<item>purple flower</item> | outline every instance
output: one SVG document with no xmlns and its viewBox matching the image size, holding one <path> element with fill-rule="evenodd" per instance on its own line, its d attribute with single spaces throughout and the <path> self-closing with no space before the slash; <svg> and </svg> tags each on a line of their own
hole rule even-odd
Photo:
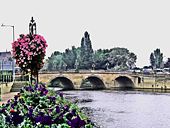
<svg viewBox="0 0 170 128">
<path fill-rule="evenodd" d="M 49 113 L 50 113 L 54 110 L 52 108 L 49 108 Z"/>
<path fill-rule="evenodd" d="M 35 84 L 34 89 L 37 90 L 38 88 L 38 84 Z"/>
<path fill-rule="evenodd" d="M 61 124 L 65 122 L 65 120 L 63 118 L 63 114 L 60 114 L 54 121 L 54 123 L 59 124 Z"/>
<path fill-rule="evenodd" d="M 16 106 L 18 102 L 18 101 L 15 100 L 14 102 L 14 106 Z"/>
<path fill-rule="evenodd" d="M 67 120 L 67 123 L 70 127 L 71 125 L 71 121 Z"/>
<path fill-rule="evenodd" d="M 64 111 L 67 112 L 69 111 L 69 106 L 67 105 L 65 106 L 64 107 Z"/>
<path fill-rule="evenodd" d="M 76 116 L 76 109 L 73 109 L 71 112 L 73 116 Z"/>
<path fill-rule="evenodd" d="M 35 116 L 35 121 L 36 123 L 41 122 L 42 118 L 41 116 L 37 116 L 36 118 Z"/>
<path fill-rule="evenodd" d="M 38 115 L 43 116 L 44 116 L 44 113 L 43 112 L 39 112 Z"/>
<path fill-rule="evenodd" d="M 58 106 L 56 106 L 56 113 L 60 113 L 60 107 Z"/>
<path fill-rule="evenodd" d="M 49 98 L 53 101 L 55 101 L 57 99 L 53 96 L 52 96 Z"/>
<path fill-rule="evenodd" d="M 6 116 L 5 120 L 7 120 L 5 121 L 11 124 L 12 122 L 10 116 Z"/>
<path fill-rule="evenodd" d="M 46 115 L 44 116 L 40 116 L 40 115 L 36 117 L 35 120 L 36 123 L 40 122 L 41 124 L 46 125 L 51 125 L 53 121 L 52 120 L 51 116 Z"/>
<path fill-rule="evenodd" d="M 48 97 L 52 103 L 55 103 L 56 97 L 52 96 Z"/>
<path fill-rule="evenodd" d="M 5 108 L 1 108 L 3 109 L 0 109 L 0 113 L 5 113 Z"/>
<path fill-rule="evenodd" d="M 18 95 L 16 95 L 14 96 L 15 102 L 18 98 Z"/>
<path fill-rule="evenodd" d="M 48 91 L 46 88 L 39 87 L 41 88 L 37 89 L 42 93 L 40 95 L 42 96 L 47 95 Z"/>
<path fill-rule="evenodd" d="M 6 102 L 9 104 L 10 103 L 10 99 Z"/>
<path fill-rule="evenodd" d="M 11 108 L 13 108 L 14 110 L 15 105 L 13 104 L 11 104 Z"/>
<path fill-rule="evenodd" d="M 41 123 L 45 125 L 51 125 L 52 123 L 52 118 L 49 116 L 44 116 L 42 119 L 44 120 L 41 120 Z"/>
<path fill-rule="evenodd" d="M 77 117 L 71 120 L 71 128 L 79 128 L 85 125 L 86 123 L 83 119 L 82 121 L 78 115 Z"/>
<path fill-rule="evenodd" d="M 29 109 L 29 114 L 32 114 L 33 112 L 33 111 L 32 107 L 29 107 L 28 111 Z"/>
<path fill-rule="evenodd" d="M 61 92 L 60 91 L 59 95 L 62 99 L 63 97 L 63 93 Z"/>
<path fill-rule="evenodd" d="M 34 92 L 33 88 L 31 87 L 33 86 L 26 86 L 25 89 L 27 91 Z"/>
<path fill-rule="evenodd" d="M 16 126 L 21 123 L 22 123 L 24 118 L 22 118 L 24 117 L 18 114 L 20 113 L 16 112 L 12 112 L 11 114 L 12 116 L 11 120 L 14 125 Z"/>
</svg>

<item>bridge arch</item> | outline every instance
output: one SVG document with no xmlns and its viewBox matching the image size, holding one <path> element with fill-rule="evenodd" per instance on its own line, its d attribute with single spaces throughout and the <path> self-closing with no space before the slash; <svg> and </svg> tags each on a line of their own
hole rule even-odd
<svg viewBox="0 0 170 128">
<path fill-rule="evenodd" d="M 82 81 L 80 88 L 87 89 L 102 89 L 106 88 L 104 83 L 102 79 L 100 77 L 96 76 L 89 76 L 83 80 Z"/>
<path fill-rule="evenodd" d="M 135 85 L 131 78 L 130 78 L 127 76 L 117 76 L 119 77 L 115 78 L 114 82 L 115 86 L 120 88 L 123 89 L 133 89 Z"/>
<path fill-rule="evenodd" d="M 59 87 L 65 89 L 70 89 L 68 90 L 73 89 L 74 89 L 74 86 L 72 81 L 68 78 L 64 76 L 59 76 L 55 78 L 50 81 L 50 87 Z"/>
</svg>

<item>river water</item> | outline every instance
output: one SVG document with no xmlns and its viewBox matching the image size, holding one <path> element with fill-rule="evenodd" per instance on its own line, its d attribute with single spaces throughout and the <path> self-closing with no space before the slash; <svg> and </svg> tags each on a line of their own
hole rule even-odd
<svg viewBox="0 0 170 128">
<path fill-rule="evenodd" d="M 121 91 L 107 90 L 104 90 L 100 91 L 64 91 L 65 95 L 65 97 L 73 101 L 73 102 L 77 102 L 79 107 L 81 107 L 84 112 L 91 118 L 92 122 L 94 122 L 96 128 L 170 128 L 170 93 L 147 92 L 137 91 Z"/>
</svg>

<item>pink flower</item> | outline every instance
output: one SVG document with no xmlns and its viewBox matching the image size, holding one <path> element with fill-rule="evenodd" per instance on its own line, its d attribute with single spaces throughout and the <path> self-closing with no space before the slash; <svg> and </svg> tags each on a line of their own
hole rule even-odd
<svg viewBox="0 0 170 128">
<path fill-rule="evenodd" d="M 33 35 L 33 39 L 31 41 L 30 36 L 31 35 L 25 35 L 23 34 L 19 36 L 21 37 L 16 40 L 18 41 L 14 41 L 12 44 L 12 48 L 13 50 L 11 51 L 13 55 L 13 56 L 16 60 L 16 63 L 18 63 L 20 67 L 27 71 L 26 67 L 27 68 L 32 66 L 29 65 L 33 64 L 31 62 L 32 60 L 36 60 L 38 55 L 41 59 L 44 59 L 45 54 L 46 50 L 47 45 L 48 46 L 46 41 L 45 41 L 44 37 L 41 36 L 36 34 L 37 35 Z M 37 62 L 36 67 L 35 69 L 38 70 L 43 66 L 43 60 L 38 60 L 38 64 Z"/>
</svg>

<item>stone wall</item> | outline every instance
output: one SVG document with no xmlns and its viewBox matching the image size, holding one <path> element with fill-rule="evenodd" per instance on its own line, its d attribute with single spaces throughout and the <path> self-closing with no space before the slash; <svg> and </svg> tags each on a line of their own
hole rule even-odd
<svg viewBox="0 0 170 128">
<path fill-rule="evenodd" d="M 0 89 L 2 94 L 10 92 L 11 88 L 12 88 L 13 82 L 9 82 L 7 83 L 1 83 L 0 85 Z"/>
</svg>

